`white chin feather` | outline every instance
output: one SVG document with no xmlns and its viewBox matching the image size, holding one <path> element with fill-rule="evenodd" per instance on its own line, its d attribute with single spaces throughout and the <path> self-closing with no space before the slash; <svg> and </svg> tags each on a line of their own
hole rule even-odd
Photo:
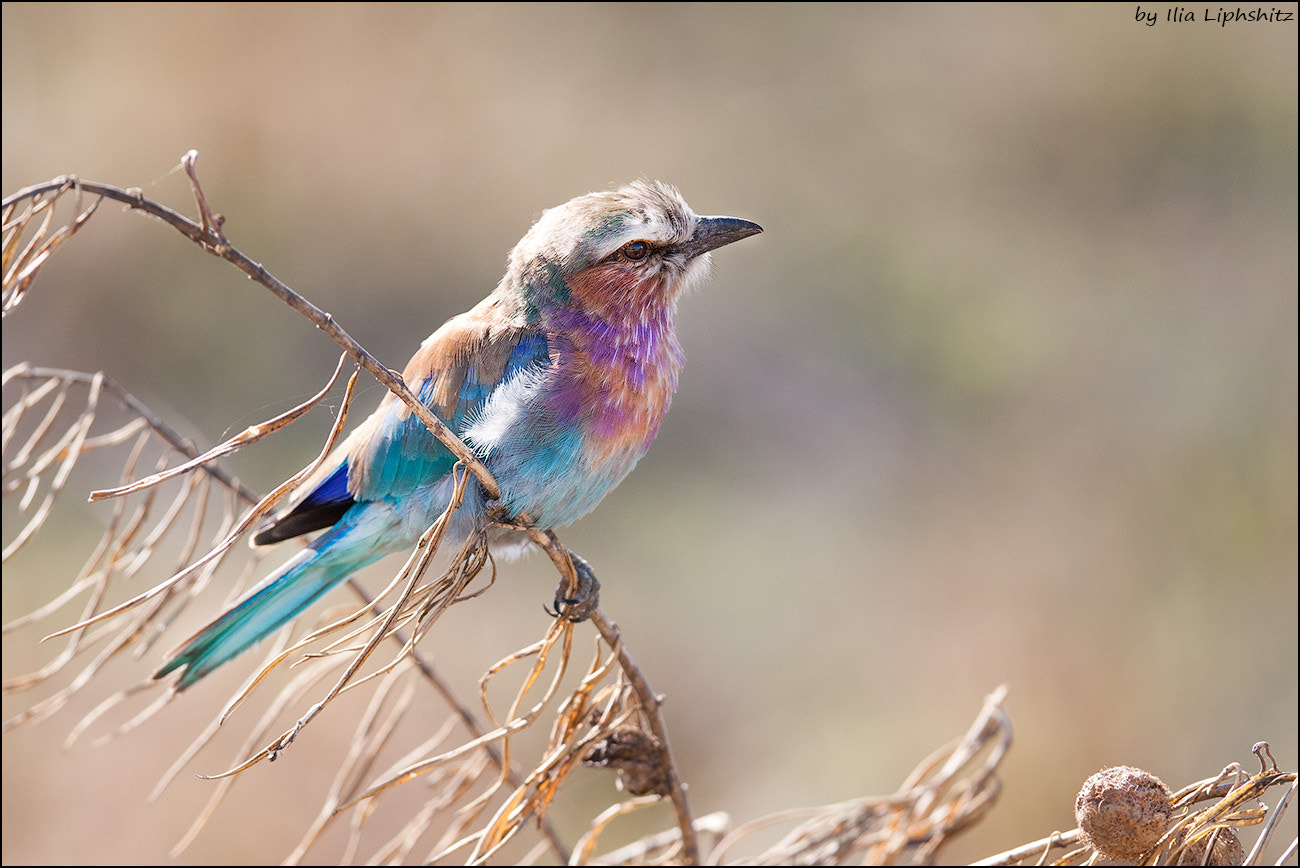
<svg viewBox="0 0 1300 868">
<path fill-rule="evenodd" d="M 707 252 L 696 257 L 689 262 L 681 279 L 680 287 L 678 291 L 679 295 L 685 295 L 693 292 L 695 288 L 705 282 L 712 271 L 712 262 L 711 253 Z"/>
</svg>

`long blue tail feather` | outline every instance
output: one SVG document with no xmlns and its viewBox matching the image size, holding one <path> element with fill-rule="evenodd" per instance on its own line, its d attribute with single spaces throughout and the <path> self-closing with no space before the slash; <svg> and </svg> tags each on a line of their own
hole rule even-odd
<svg viewBox="0 0 1300 868">
<path fill-rule="evenodd" d="M 359 546 L 348 537 L 351 523 L 345 520 L 307 549 L 287 562 L 229 610 L 207 626 L 152 676 L 157 680 L 185 666 L 176 685 L 177 690 L 184 690 L 288 622 L 331 588 L 359 569 L 382 557 L 388 551 L 382 547 L 371 547 L 368 540 Z"/>
</svg>

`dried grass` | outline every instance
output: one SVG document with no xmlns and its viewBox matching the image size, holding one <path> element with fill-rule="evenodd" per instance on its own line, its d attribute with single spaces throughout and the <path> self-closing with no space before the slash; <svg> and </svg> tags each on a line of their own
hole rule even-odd
<svg viewBox="0 0 1300 868">
<path fill-rule="evenodd" d="M 456 498 L 386 587 L 374 597 L 353 581 L 358 604 L 295 639 L 291 627 L 280 632 L 263 663 L 166 772 L 150 798 L 162 798 L 169 783 L 213 746 L 218 727 L 239 720 L 246 738 L 214 782 L 210 802 L 176 845 L 177 853 L 195 840 L 244 770 L 280 755 L 342 693 L 368 691 L 350 746 L 289 862 L 319 861 L 325 830 L 348 823 L 340 861 L 619 864 L 933 864 L 945 844 L 988 814 L 1000 793 L 999 767 L 1012 743 L 1012 728 L 1002 706 L 1005 689 L 995 690 L 963 737 L 924 760 L 894 794 L 771 815 L 733 828 L 725 813 L 693 818 L 656 695 L 614 626 L 599 608 L 590 617 L 596 633 L 587 664 L 573 667 L 576 623 L 561 617 L 547 623 L 545 634 L 489 667 L 480 678 L 477 703 L 468 702 L 418 651 L 419 642 L 450 607 L 490 588 L 496 572 L 483 537 L 469 540 L 436 576 L 428 577 Z M 260 499 L 221 469 L 216 459 L 263 440 L 321 404 L 343 370 L 341 365 L 316 396 L 202 454 L 109 376 L 19 365 L 4 373 L 3 493 L 26 519 L 5 539 L 5 561 L 52 526 L 51 517 L 68 495 L 74 471 L 113 479 L 90 497 L 115 501 L 110 523 L 64 591 L 4 628 L 7 633 L 47 622 L 75 600 L 83 599 L 77 622 L 50 632 L 64 647 L 45 667 L 4 681 L 8 694 L 58 685 L 5 724 L 6 729 L 47 720 L 79 692 L 101 689 L 103 667 L 115 657 L 147 654 L 224 567 L 239 574 L 227 601 L 235 599 L 257 573 L 259 554 L 235 544 L 326 456 L 344 426 L 357 374 L 352 374 L 330 435 L 313 464 Z M 427 417 L 408 389 L 326 316 L 229 244 L 201 191 L 192 152 L 184 160 L 201 218 L 195 223 L 133 191 L 62 177 L 4 200 L 4 316 L 14 313 L 42 268 L 109 197 L 161 219 L 212 254 L 232 262 L 332 335 L 349 355 Z M 1176 793 L 1169 830 L 1140 864 L 1174 864 L 1191 847 L 1231 830 L 1260 827 L 1245 864 L 1261 864 L 1295 791 L 1296 774 L 1279 772 L 1265 745 L 1256 747 L 1262 769 L 1252 777 L 1235 764 Z M 556 833 L 547 816 L 583 764 L 617 771 L 630 798 L 602 810 L 572 844 Z M 1071 830 L 1014 848 L 979 864 L 1097 864 L 1100 857 Z M 106 736 L 123 736 L 179 698 L 166 684 L 146 679 L 112 693 L 72 729 L 70 741 L 97 727 L 108 711 L 145 691 L 156 694 L 152 703 Z M 673 806 L 675 826 L 600 856 L 601 836 L 620 819 L 665 801 Z M 447 715 L 423 743 L 405 746 L 393 743 L 424 693 L 440 696 Z M 539 531 L 521 524 L 548 553 L 569 589 L 588 568 L 549 533 Z M 462 444 L 432 417 L 425 423 L 464 459 L 456 472 L 461 493 L 473 476 L 491 493 L 496 484 Z M 378 812 L 405 814 L 394 832 L 376 842 L 366 831 Z M 152 571 L 166 578 L 116 604 L 123 580 Z M 259 719 L 236 713 L 248 697 L 274 689 Z M 1271 809 L 1262 800 L 1276 786 L 1285 790 Z M 1295 840 L 1282 847 L 1281 860 L 1295 859 Z M 504 704 L 490 700 L 490 687 L 511 698 Z M 286 730 L 280 722 L 306 707 Z"/>
</svg>

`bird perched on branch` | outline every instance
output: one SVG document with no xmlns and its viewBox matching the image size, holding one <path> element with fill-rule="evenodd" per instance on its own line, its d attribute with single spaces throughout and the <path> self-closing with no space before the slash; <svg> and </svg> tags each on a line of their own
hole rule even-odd
<svg viewBox="0 0 1300 868">
<path fill-rule="evenodd" d="M 585 195 L 546 211 L 510 253 L 506 273 L 494 291 L 472 309 L 448 321 L 425 341 L 402 373 L 406 383 L 481 459 L 501 487 L 499 502 L 488 503 L 479 485 L 471 484 L 443 539 L 460 542 L 491 523 L 490 514 L 527 515 L 540 530 L 566 526 L 590 511 L 629 473 L 654 439 L 671 401 L 683 360 L 673 324 L 677 298 L 708 272 L 709 251 L 762 231 L 757 224 L 737 218 L 697 216 L 672 186 L 642 180 L 615 190 Z M 300 489 L 305 493 L 254 537 L 258 545 L 273 543 L 318 530 L 326 531 L 190 640 L 154 677 L 182 669 L 175 688 L 184 690 L 296 616 L 330 588 L 384 555 L 409 549 L 447 507 L 453 492 L 456 457 L 391 393 Z M 492 551 L 510 557 L 531 544 L 522 531 L 495 531 Z"/>
</svg>

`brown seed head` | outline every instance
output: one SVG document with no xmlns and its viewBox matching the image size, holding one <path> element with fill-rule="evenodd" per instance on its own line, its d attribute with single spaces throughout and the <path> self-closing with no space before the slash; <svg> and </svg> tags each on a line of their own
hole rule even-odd
<svg viewBox="0 0 1300 868">
<path fill-rule="evenodd" d="M 1085 782 L 1076 800 L 1076 819 L 1086 841 L 1105 856 L 1117 859 L 1132 859 L 1151 849 L 1166 831 L 1172 810 L 1170 791 L 1162 781 L 1145 771 L 1127 766 L 1118 766 L 1098 772 Z"/>
<path fill-rule="evenodd" d="M 1205 861 L 1206 846 L 1210 838 L 1208 835 L 1200 839 L 1183 851 L 1177 863 L 1179 865 L 1239 866 L 1244 864 L 1245 852 L 1239 839 L 1232 829 L 1220 828 L 1209 860 Z"/>
</svg>

